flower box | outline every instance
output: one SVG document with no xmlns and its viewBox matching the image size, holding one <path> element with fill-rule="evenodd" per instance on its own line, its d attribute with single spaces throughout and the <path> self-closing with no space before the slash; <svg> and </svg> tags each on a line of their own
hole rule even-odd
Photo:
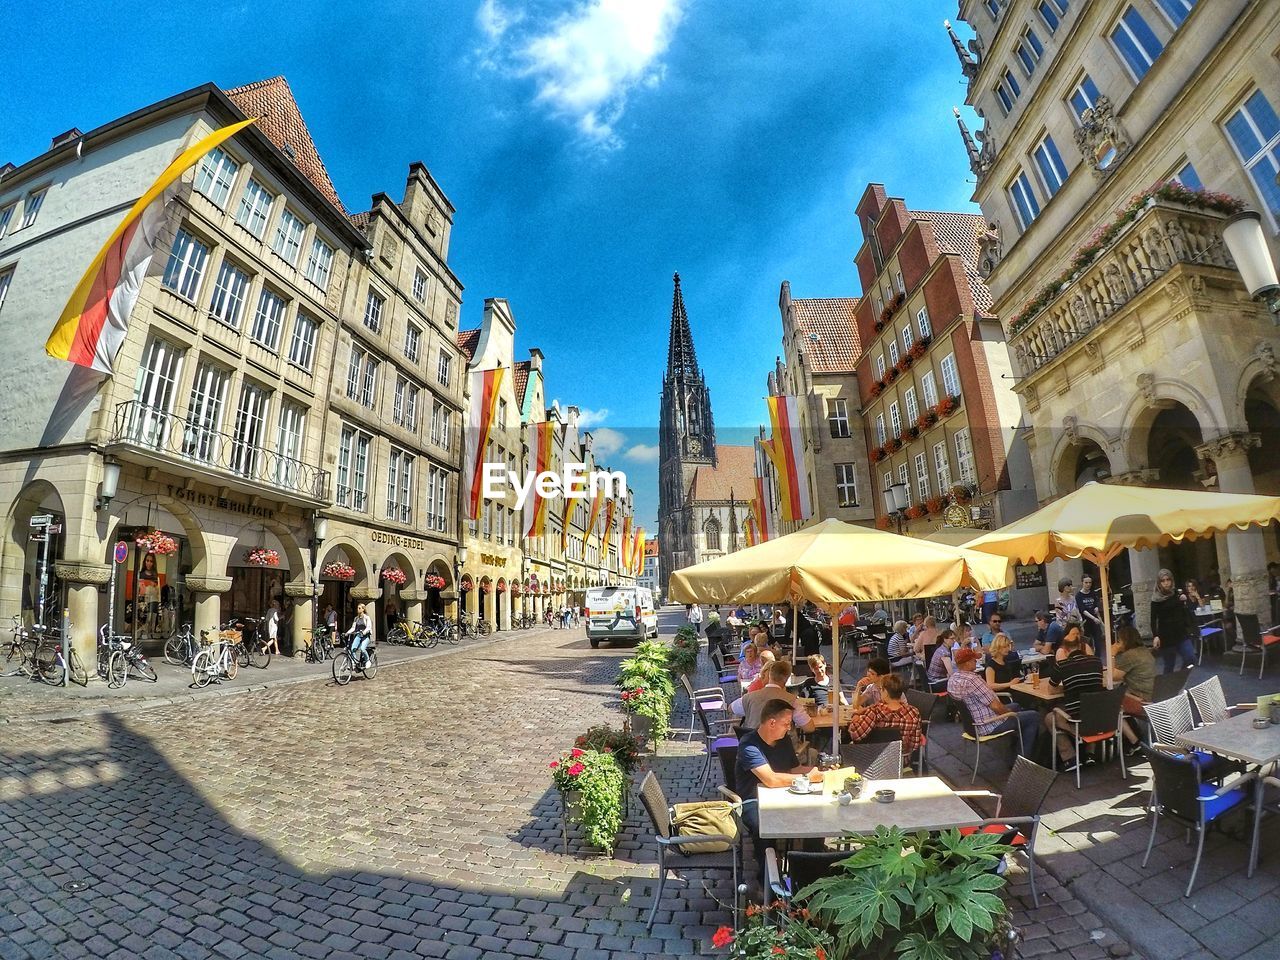
<svg viewBox="0 0 1280 960">
<path fill-rule="evenodd" d="M 885 387 L 884 382 L 879 380 L 872 383 L 869 389 L 872 397 L 877 397 L 884 391 Z"/>
<path fill-rule="evenodd" d="M 393 566 L 382 568 L 381 575 L 383 580 L 396 585 L 404 585 L 407 581 L 407 575 L 399 567 Z"/>
<path fill-rule="evenodd" d="M 886 453 L 883 447 L 877 446 L 870 451 L 870 458 L 873 463 L 877 463 L 885 458 Z"/>
<path fill-rule="evenodd" d="M 895 367 L 891 367 L 886 374 L 886 378 L 888 382 L 892 382 L 896 380 L 900 374 L 900 371 Z"/>
<path fill-rule="evenodd" d="M 170 555 L 176 553 L 179 549 L 176 539 L 160 531 L 151 531 L 138 535 L 135 539 L 135 545 L 145 553 L 151 553 L 161 555 Z"/>
<path fill-rule="evenodd" d="M 252 566 L 270 566 L 274 567 L 279 565 L 279 555 L 277 551 L 273 549 L 261 547 L 247 551 L 246 556 L 246 563 Z"/>
<path fill-rule="evenodd" d="M 339 561 L 328 563 L 322 570 L 322 578 L 349 581 L 353 580 L 355 576 L 355 570 L 353 566 Z"/>
</svg>

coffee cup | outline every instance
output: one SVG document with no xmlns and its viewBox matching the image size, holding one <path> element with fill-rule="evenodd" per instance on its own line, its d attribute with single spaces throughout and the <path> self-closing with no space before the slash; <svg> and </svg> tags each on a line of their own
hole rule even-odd
<svg viewBox="0 0 1280 960">
<path fill-rule="evenodd" d="M 896 792 L 891 789 L 881 789 L 876 791 L 875 796 L 878 801 L 883 802 L 892 802 L 896 796 Z"/>
<path fill-rule="evenodd" d="M 807 776 L 797 776 L 793 778 L 792 789 L 798 792 L 803 791 L 807 792 L 809 787 L 809 781 Z"/>
</svg>

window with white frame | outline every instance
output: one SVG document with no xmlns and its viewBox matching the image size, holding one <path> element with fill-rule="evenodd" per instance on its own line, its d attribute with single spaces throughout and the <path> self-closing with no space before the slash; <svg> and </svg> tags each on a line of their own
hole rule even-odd
<svg viewBox="0 0 1280 960">
<path fill-rule="evenodd" d="M 915 425 L 920 416 L 917 398 L 916 390 L 914 386 L 910 386 L 905 390 L 904 397 L 904 403 L 907 421 L 908 425 Z"/>
<path fill-rule="evenodd" d="M 1274 222 L 1280 222 L 1280 187 L 1276 183 L 1277 172 L 1280 168 L 1280 122 L 1274 109 L 1263 93 L 1259 90 L 1252 93 L 1224 124 L 1229 137 L 1243 166 L 1250 176 Z"/>
<path fill-rule="evenodd" d="M 827 410 L 831 438 L 846 438 L 850 436 L 847 402 L 841 398 L 834 398 L 827 401 Z"/>
<path fill-rule="evenodd" d="M 201 279 L 209 251 L 209 246 L 194 237 L 185 229 L 180 229 L 176 232 L 162 281 L 165 287 L 187 300 L 195 300 L 198 295 Z"/>
<path fill-rule="evenodd" d="M 984 4 L 993 20 L 998 18 L 1001 8 L 1001 4 L 1000 0 L 984 0 Z"/>
<path fill-rule="evenodd" d="M 250 280 L 249 275 L 225 258 L 220 267 L 209 309 L 210 315 L 216 320 L 233 329 L 238 330 L 242 321 Z"/>
<path fill-rule="evenodd" d="M 1071 92 L 1068 101 L 1077 120 L 1081 118 L 1086 110 L 1095 108 L 1100 95 L 1098 89 L 1090 76 L 1086 72 L 1081 78 Z"/>
<path fill-rule="evenodd" d="M 971 485 L 976 482 L 976 474 L 969 427 L 964 427 L 955 434 L 954 440 L 957 459 L 957 466 L 960 478 L 963 483 Z"/>
<path fill-rule="evenodd" d="M 1033 157 L 1040 174 L 1042 184 L 1048 197 L 1054 196 L 1068 177 L 1068 172 L 1060 154 L 1051 136 L 1047 134 L 1033 149 Z"/>
<path fill-rule="evenodd" d="M 891 498 L 891 488 L 893 484 L 893 473 L 890 471 L 884 473 L 883 478 L 884 485 L 883 492 L 885 499 L 885 511 L 891 513 L 895 510 Z"/>
<path fill-rule="evenodd" d="M 1050 34 L 1055 32 L 1067 10 L 1069 0 L 1039 0 L 1036 7 Z"/>
<path fill-rule="evenodd" d="M 901 270 L 897 270 L 895 273 L 896 287 L 899 294 L 905 295 L 906 290 Z"/>
<path fill-rule="evenodd" d="M 930 480 L 926 453 L 922 452 L 915 455 L 914 462 L 918 497 L 921 502 L 926 501 L 931 495 Z"/>
<path fill-rule="evenodd" d="M 896 366 L 900 357 L 898 345 L 896 339 L 890 339 L 887 345 L 889 366 Z"/>
<path fill-rule="evenodd" d="M 337 473 L 337 504 L 360 512 L 367 511 L 368 477 L 368 465 L 372 437 L 353 426 L 344 426 L 341 434 Z"/>
<path fill-rule="evenodd" d="M 438 400 L 433 400 L 430 435 L 432 442 L 447 450 L 450 444 L 450 416 L 451 410 Z"/>
<path fill-rule="evenodd" d="M 1025 172 L 1020 172 L 1008 185 L 1007 190 L 1022 229 L 1027 230 L 1040 213 L 1040 208 L 1028 178 Z"/>
<path fill-rule="evenodd" d="M 900 437 L 902 433 L 902 424 L 899 404 L 896 401 L 890 404 L 889 411 L 889 420 L 892 437 Z"/>
<path fill-rule="evenodd" d="M 1043 55 L 1043 46 L 1034 29 L 1028 27 L 1023 33 L 1015 49 L 1015 53 L 1028 77 L 1032 75 Z"/>
<path fill-rule="evenodd" d="M 265 187 L 254 179 L 250 179 L 245 186 L 235 220 L 259 240 L 263 237 L 274 197 Z"/>
<path fill-rule="evenodd" d="M 884 413 L 876 414 L 875 425 L 875 429 L 877 446 L 884 446 L 887 440 Z"/>
<path fill-rule="evenodd" d="M 22 219 L 20 227 L 24 229 L 34 225 L 49 189 L 44 188 L 31 193 L 26 197 Z"/>
<path fill-rule="evenodd" d="M 437 380 L 443 386 L 448 387 L 450 383 L 451 369 L 451 356 L 446 350 L 442 348 L 439 353 L 437 369 Z"/>
<path fill-rule="evenodd" d="M 296 265 L 306 225 L 287 208 L 282 211 L 275 236 L 272 245 L 272 250 L 286 262 L 292 266 Z"/>
<path fill-rule="evenodd" d="M 370 354 L 365 357 L 364 366 L 364 371 L 361 386 L 360 402 L 365 406 L 371 408 L 375 407 L 376 397 L 377 374 L 381 362 Z"/>
<path fill-rule="evenodd" d="M 410 430 L 417 430 L 417 414 L 419 394 L 419 387 L 402 375 L 398 375 L 394 390 L 392 418 L 394 422 Z"/>
<path fill-rule="evenodd" d="M 898 478 L 898 482 L 903 486 L 905 493 L 908 505 L 910 505 L 914 502 L 914 498 L 912 494 L 912 489 L 909 478 L 909 472 L 907 462 L 900 463 L 897 468 Z"/>
<path fill-rule="evenodd" d="M 347 379 L 346 396 L 350 399 L 358 399 L 363 365 L 367 353 L 358 343 L 352 342 L 350 354 Z"/>
<path fill-rule="evenodd" d="M 944 392 L 948 396 L 960 396 L 960 380 L 954 354 L 948 354 L 942 359 L 940 367 Z"/>
<path fill-rule="evenodd" d="M 204 462 L 218 462 L 222 447 L 221 429 L 227 391 L 231 375 L 228 369 L 203 359 L 198 365 L 190 392 L 184 437 L 183 452 L 185 456 Z"/>
<path fill-rule="evenodd" d="M 145 347 L 135 384 L 135 405 L 132 417 L 132 436 L 138 442 L 148 446 L 161 447 L 167 442 L 171 429 L 169 415 L 172 411 L 176 386 L 180 376 L 184 350 L 161 337 L 152 337 Z"/>
<path fill-rule="evenodd" d="M 855 466 L 853 463 L 835 463 L 835 477 L 838 506 L 843 507 L 858 506 Z"/>
<path fill-rule="evenodd" d="M 909 321 L 902 329 L 902 342 L 904 351 L 909 352 L 914 344 L 915 340 L 912 325 Z"/>
<path fill-rule="evenodd" d="M 16 201 L 0 209 L 0 240 L 6 235 L 17 205 Z"/>
<path fill-rule="evenodd" d="M 410 321 L 406 326 L 404 346 L 404 352 L 406 359 L 412 363 L 416 363 L 419 359 L 422 329 Z"/>
<path fill-rule="evenodd" d="M 246 381 L 241 388 L 240 400 L 237 408 L 232 440 L 231 461 L 230 467 L 235 472 L 250 478 L 258 478 L 262 461 L 266 416 L 270 394 L 268 390 Z"/>
<path fill-rule="evenodd" d="M 1196 190 L 1203 189 L 1203 183 L 1192 163 L 1184 159 L 1184 162 L 1180 165 L 1172 177 L 1183 185 L 1190 189 Z"/>
<path fill-rule="evenodd" d="M 449 473 L 445 469 L 432 465 L 429 470 L 430 476 L 430 487 L 427 506 L 428 511 L 427 524 L 428 529 L 433 529 L 440 532 L 446 532 L 448 524 L 448 501 Z"/>
<path fill-rule="evenodd" d="M 415 274 L 412 287 L 412 292 L 414 299 L 420 302 L 425 302 L 427 289 L 427 275 L 420 269 L 415 269 Z"/>
<path fill-rule="evenodd" d="M 923 400 L 926 407 L 932 407 L 937 405 L 938 399 L 936 384 L 934 375 L 932 370 L 928 370 L 923 373 L 920 381 Z"/>
<path fill-rule="evenodd" d="M 498 399 L 497 420 L 497 426 L 501 429 L 505 429 L 507 425 L 507 414 L 508 406 L 505 399 Z"/>
<path fill-rule="evenodd" d="M 933 446 L 934 469 L 939 491 L 944 494 L 951 488 L 952 483 L 947 444 L 944 439 Z"/>
<path fill-rule="evenodd" d="M 385 299 L 372 289 L 367 292 L 366 306 L 363 321 L 365 326 L 373 332 L 377 334 L 380 330 Z"/>
<path fill-rule="evenodd" d="M 221 209 L 225 209 L 236 176 L 240 165 L 225 151 L 220 147 L 216 147 L 203 158 L 195 179 L 195 189 Z"/>
<path fill-rule="evenodd" d="M 295 317 L 288 358 L 290 363 L 309 373 L 311 372 L 320 325 L 318 321 L 300 310 Z"/>
<path fill-rule="evenodd" d="M 284 299 L 265 287 L 260 292 L 258 304 L 249 332 L 250 338 L 273 352 L 278 349 L 282 325 L 286 307 Z"/>
<path fill-rule="evenodd" d="M 1111 32 L 1110 37 L 1115 48 L 1130 70 L 1136 80 L 1140 81 L 1150 69 L 1163 50 L 1163 46 L 1145 19 L 1131 4 L 1125 10 Z"/>
<path fill-rule="evenodd" d="M 1196 4 L 1197 0 L 1155 0 L 1156 4 L 1171 22 L 1172 26 L 1176 29 L 1185 21 Z"/>
<path fill-rule="evenodd" d="M 306 408 L 294 402 L 286 401 L 281 403 L 277 445 L 279 456 L 276 462 L 275 481 L 277 485 L 284 487 L 296 487 L 301 479 L 303 446 L 306 418 Z"/>
<path fill-rule="evenodd" d="M 388 465 L 387 508 L 386 518 L 403 523 L 412 523 L 412 501 L 414 462 L 415 458 L 408 452 L 392 447 Z"/>
<path fill-rule="evenodd" d="M 917 322 L 917 328 L 921 338 L 932 337 L 931 325 L 928 313 L 927 308 L 922 306 L 917 312 L 916 318 Z"/>
<path fill-rule="evenodd" d="M 331 273 L 334 250 L 322 238 L 313 238 L 304 275 L 306 279 L 323 291 L 327 291 Z"/>
<path fill-rule="evenodd" d="M 874 364 L 875 376 L 877 380 L 881 380 L 884 378 L 886 369 L 885 358 L 883 354 L 880 354 L 875 357 Z"/>
<path fill-rule="evenodd" d="M 0 310 L 2 310 L 8 294 L 15 268 L 12 267 L 5 270 L 0 271 Z"/>
</svg>

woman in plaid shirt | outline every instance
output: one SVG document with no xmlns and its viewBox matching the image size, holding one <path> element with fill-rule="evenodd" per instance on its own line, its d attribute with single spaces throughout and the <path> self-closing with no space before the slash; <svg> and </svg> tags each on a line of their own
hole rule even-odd
<svg viewBox="0 0 1280 960">
<path fill-rule="evenodd" d="M 848 727 L 851 740 L 855 742 L 865 739 L 873 729 L 891 729 L 901 732 L 904 761 L 908 761 L 922 741 L 921 720 L 918 710 L 903 700 L 905 686 L 900 676 L 891 673 L 883 682 L 881 687 L 883 699 L 870 707 L 856 712 Z"/>
</svg>

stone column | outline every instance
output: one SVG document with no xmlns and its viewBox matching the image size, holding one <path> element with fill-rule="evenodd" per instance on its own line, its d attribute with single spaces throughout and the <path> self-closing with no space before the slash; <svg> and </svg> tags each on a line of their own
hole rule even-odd
<svg viewBox="0 0 1280 960">
<path fill-rule="evenodd" d="M 283 589 L 285 595 L 293 600 L 290 635 L 291 649 L 289 655 L 296 659 L 304 657 L 304 648 L 309 641 L 315 613 L 315 586 L 310 580 L 293 580 L 284 584 Z"/>
<path fill-rule="evenodd" d="M 1154 547 L 1140 550 L 1128 549 L 1132 582 L 1134 618 L 1135 627 L 1145 636 L 1149 637 L 1151 633 L 1150 612 L 1150 603 L 1155 586 L 1159 564 L 1158 552 Z"/>
<path fill-rule="evenodd" d="M 402 603 L 401 614 L 410 621 L 419 622 L 423 619 L 424 608 L 423 604 L 427 597 L 425 590 L 405 587 L 399 591 L 399 597 Z"/>
<path fill-rule="evenodd" d="M 54 566 L 58 577 L 66 587 L 66 604 L 71 626 L 68 646 L 74 649 L 80 663 L 91 682 L 97 679 L 96 669 L 97 655 L 96 648 L 99 625 L 99 587 L 110 582 L 111 568 L 110 564 L 81 561 L 56 561 Z"/>
<path fill-rule="evenodd" d="M 231 590 L 232 582 L 231 577 L 221 576 L 200 576 L 191 574 L 186 577 L 186 587 L 195 600 L 195 610 L 193 630 L 195 636 L 198 640 L 202 631 L 207 631 L 211 637 L 216 637 L 221 622 L 220 611 L 220 594 Z"/>
<path fill-rule="evenodd" d="M 381 626 L 374 602 L 382 596 L 382 589 L 377 586 L 370 586 L 363 585 L 352 587 L 349 592 L 349 597 L 357 604 L 365 604 L 366 608 L 365 612 L 373 626 L 373 637 L 375 643 L 386 638 L 380 636 Z"/>
<path fill-rule="evenodd" d="M 1265 541 L 1262 528 L 1252 527 L 1245 530 L 1232 529 L 1225 535 L 1234 594 L 1235 610 L 1239 613 L 1258 615 L 1262 627 L 1269 624 L 1270 607 L 1267 586 Z M 1212 459 L 1216 465 L 1219 489 L 1223 493 L 1252 495 L 1256 493 L 1247 450 L 1260 446 L 1259 434 L 1237 433 L 1216 438 L 1197 447 L 1196 452 L 1203 458 Z"/>
</svg>

